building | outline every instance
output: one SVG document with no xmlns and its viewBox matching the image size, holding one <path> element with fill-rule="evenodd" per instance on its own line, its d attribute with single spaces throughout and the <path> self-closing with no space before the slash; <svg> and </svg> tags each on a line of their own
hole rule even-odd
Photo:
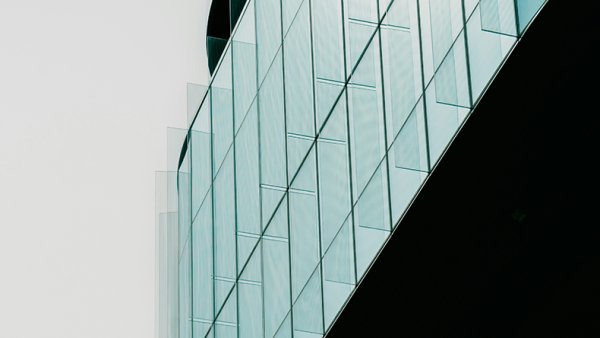
<svg viewBox="0 0 600 338">
<path fill-rule="evenodd" d="M 165 268 L 158 281 L 166 290 L 160 295 L 161 311 L 159 325 L 160 337 L 324 337 L 444 153 L 545 0 L 399 0 L 377 1 L 355 0 L 249 0 L 242 6 L 228 5 L 233 23 L 229 40 L 208 40 L 209 52 L 219 56 L 212 79 L 184 137 L 184 146 L 178 153 L 177 170 L 160 178 L 166 192 L 161 203 L 168 206 L 159 216 L 162 231 L 160 259 Z"/>
</svg>

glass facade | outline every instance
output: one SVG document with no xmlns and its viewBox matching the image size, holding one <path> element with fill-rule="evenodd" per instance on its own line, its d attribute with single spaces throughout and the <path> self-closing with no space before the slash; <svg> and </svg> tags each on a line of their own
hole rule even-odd
<svg viewBox="0 0 600 338">
<path fill-rule="evenodd" d="M 430 173 L 543 3 L 539 0 L 248 0 L 215 70 L 210 86 L 189 100 L 195 114 L 188 130 L 172 131 L 178 148 L 168 157 L 179 166 L 156 177 L 163 196 L 157 200 L 159 235 L 157 246 L 161 271 L 158 276 L 158 334 L 160 338 L 223 337 L 323 337 L 403 216 Z"/>
</svg>

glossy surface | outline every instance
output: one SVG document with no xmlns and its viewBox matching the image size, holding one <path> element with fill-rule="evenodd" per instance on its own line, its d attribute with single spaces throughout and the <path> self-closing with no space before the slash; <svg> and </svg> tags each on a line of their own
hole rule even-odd
<svg viewBox="0 0 600 338">
<path fill-rule="evenodd" d="M 210 87 L 186 136 L 187 148 L 177 175 L 177 229 L 178 270 L 170 285 L 176 287 L 169 337 L 323 337 L 402 217 L 407 208 L 531 20 L 544 2 L 497 0 L 401 0 L 389 1 L 343 0 L 249 0 L 221 58 Z"/>
</svg>

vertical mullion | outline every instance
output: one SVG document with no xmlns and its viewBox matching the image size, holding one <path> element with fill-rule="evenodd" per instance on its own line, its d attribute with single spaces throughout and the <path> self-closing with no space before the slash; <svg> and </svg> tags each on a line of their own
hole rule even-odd
<svg viewBox="0 0 600 338">
<path fill-rule="evenodd" d="M 317 213 L 319 256 L 318 264 L 320 273 L 321 305 L 322 332 L 325 333 L 325 320 L 324 297 L 324 290 L 323 279 L 324 279 L 322 259 L 323 258 L 321 222 L 320 190 L 319 167 L 319 162 L 317 132 L 318 128 L 317 121 L 316 98 L 315 79 L 314 44 L 312 12 L 312 0 L 305 0 L 308 1 L 309 11 L 310 47 L 311 51 L 311 83 L 313 100 L 313 134 L 314 138 L 315 158 L 316 192 Z"/>
<path fill-rule="evenodd" d="M 256 110 L 257 136 L 258 167 L 259 209 L 259 221 L 260 233 L 258 242 L 260 253 L 261 282 L 262 316 L 262 336 L 265 337 L 266 333 L 265 310 L 265 290 L 264 283 L 265 279 L 264 272 L 264 260 L 263 237 L 264 233 L 263 224 L 263 214 L 262 191 L 261 185 L 262 181 L 261 136 L 261 125 L 260 123 L 261 111 L 259 95 L 260 91 L 259 58 L 258 47 L 259 37 L 258 39 L 259 32 L 257 24 L 257 18 L 258 14 L 257 7 L 257 0 L 254 0 L 254 11 L 255 59 L 255 65 L 256 69 L 255 73 L 256 89 L 256 94 L 255 98 Z"/>
<path fill-rule="evenodd" d="M 471 79 L 470 62 L 468 35 L 467 19 L 465 5 L 465 0 L 461 0 L 462 10 L 463 32 L 464 41 L 465 45 L 466 69 L 468 80 L 467 78 L 467 82 L 469 93 L 469 108 L 473 108 L 473 99 Z"/>
<path fill-rule="evenodd" d="M 194 338 L 194 294 L 193 253 L 193 236 L 194 210 L 192 198 L 193 188 L 193 133 L 191 125 L 188 131 L 188 151 L 190 155 L 189 159 L 190 163 L 189 168 L 190 174 L 189 183 L 189 202 L 190 224 L 189 236 L 190 265 L 189 263 L 190 271 L 190 316 L 191 338 Z"/>
<path fill-rule="evenodd" d="M 515 17 L 515 23 L 516 33 L 516 37 L 519 38 L 521 37 L 521 30 L 520 23 L 518 5 L 518 1 L 520 0 L 513 0 L 514 9 Z"/>
<path fill-rule="evenodd" d="M 421 81 L 423 104 L 425 132 L 426 147 L 427 161 L 427 171 L 430 172 L 431 170 L 431 161 L 429 140 L 429 136 L 427 114 L 427 100 L 424 69 L 423 52 L 422 30 L 421 13 L 420 7 L 419 0 L 415 0 L 416 4 L 418 27 L 419 49 L 420 64 L 421 72 Z"/>
<path fill-rule="evenodd" d="M 391 231 L 393 227 L 392 212 L 391 200 L 390 191 L 390 170 L 388 152 L 387 122 L 386 115 L 385 86 L 384 80 L 383 57 L 382 44 L 381 31 L 381 27 L 383 20 L 382 14 L 380 11 L 379 0 L 377 0 L 378 24 L 376 33 L 374 33 L 378 35 L 379 49 L 379 59 L 380 69 L 381 75 L 379 80 L 380 80 L 382 95 L 381 94 L 382 106 L 382 112 L 384 136 L 384 153 L 386 168 L 386 174 L 387 180 L 386 185 L 388 190 L 387 194 L 389 225 Z M 393 0 L 391 1 L 390 6 L 393 4 Z"/>
<path fill-rule="evenodd" d="M 210 110 L 209 114 L 210 126 L 210 169 L 211 173 L 210 177 L 211 185 L 211 211 L 212 243 L 212 262 L 213 260 L 212 268 L 213 290 L 212 294 L 213 298 L 212 300 L 213 304 L 212 325 L 207 334 L 207 335 L 212 331 L 214 338 L 216 329 L 216 311 L 217 313 L 216 304 L 216 262 L 215 249 L 216 245 L 215 230 L 215 206 L 214 177 L 214 169 L 215 165 L 214 156 L 214 135 L 213 106 L 212 87 L 209 92 L 210 96 Z"/>
<path fill-rule="evenodd" d="M 231 98 L 232 130 L 232 147 L 231 151 L 233 152 L 233 186 L 234 208 L 234 226 L 235 256 L 235 282 L 233 287 L 236 292 L 236 323 L 237 337 L 239 337 L 240 328 L 239 313 L 239 294 L 238 281 L 240 277 L 239 274 L 239 263 L 238 234 L 238 224 L 237 189 L 237 177 L 236 154 L 236 136 L 235 103 L 235 76 L 234 72 L 235 48 L 233 41 L 233 37 L 232 35 L 230 40 L 231 56 Z M 231 12 L 231 3 L 230 5 L 230 14 Z"/>
<path fill-rule="evenodd" d="M 355 230 L 354 202 L 354 198 L 352 172 L 353 168 L 352 163 L 352 153 L 350 127 L 349 101 L 348 96 L 348 80 L 349 80 L 347 67 L 346 36 L 345 19 L 344 0 L 340 0 L 341 12 L 342 37 L 344 60 L 344 84 L 343 92 L 345 101 L 347 141 L 348 157 L 349 186 L 350 196 L 350 214 L 352 221 L 351 227 L 352 229 L 353 250 L 354 272 L 355 282 L 356 284 L 358 279 L 357 272 L 356 245 Z"/>
<path fill-rule="evenodd" d="M 286 191 L 283 198 L 286 198 L 286 205 L 288 248 L 288 261 L 289 283 L 289 290 L 290 308 L 289 312 L 291 327 L 291 337 L 294 337 L 293 299 L 292 272 L 291 249 L 291 240 L 290 217 L 289 186 L 290 188 L 289 173 L 288 144 L 286 99 L 285 62 L 284 39 L 283 16 L 283 12 L 284 0 L 280 0 L 280 33 L 281 38 L 280 42 L 281 58 L 281 62 L 283 102 L 284 127 L 285 141 L 285 163 Z"/>
</svg>

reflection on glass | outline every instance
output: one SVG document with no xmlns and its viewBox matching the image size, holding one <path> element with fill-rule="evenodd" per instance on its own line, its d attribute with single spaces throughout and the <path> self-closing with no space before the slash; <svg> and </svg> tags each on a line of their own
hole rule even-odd
<svg viewBox="0 0 600 338">
<path fill-rule="evenodd" d="M 161 337 L 323 337 L 405 213 L 417 193 L 545 0 L 248 0 L 229 41 L 212 41 L 222 44 L 223 53 L 208 89 L 190 91 L 190 104 L 197 104 L 189 131 L 178 132 L 168 158 L 178 164 L 177 169 L 156 179 L 166 197 L 157 199 L 158 238 L 164 238 L 157 247 L 161 267 L 158 281 L 164 291 L 159 296 Z"/>
</svg>

